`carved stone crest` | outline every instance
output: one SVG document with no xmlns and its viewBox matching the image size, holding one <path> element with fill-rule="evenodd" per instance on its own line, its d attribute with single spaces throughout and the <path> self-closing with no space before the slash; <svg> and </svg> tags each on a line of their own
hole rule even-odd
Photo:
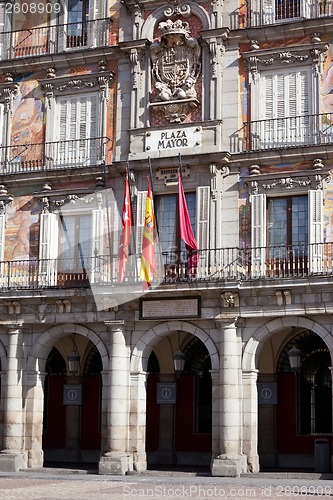
<svg viewBox="0 0 333 500">
<path fill-rule="evenodd" d="M 150 49 L 152 64 L 152 73 L 155 83 L 155 87 L 157 91 L 157 102 L 152 104 L 167 103 L 173 106 L 173 110 L 177 109 L 176 113 L 168 113 L 166 109 L 163 110 L 170 121 L 183 121 L 187 111 L 179 104 L 186 104 L 186 108 L 191 107 L 196 107 L 198 103 L 195 85 L 200 72 L 200 56 L 201 52 L 199 42 L 190 35 L 189 24 L 179 19 L 175 21 L 169 20 L 159 23 L 159 27 L 162 33 L 160 41 L 157 41 L 152 44 Z"/>
</svg>

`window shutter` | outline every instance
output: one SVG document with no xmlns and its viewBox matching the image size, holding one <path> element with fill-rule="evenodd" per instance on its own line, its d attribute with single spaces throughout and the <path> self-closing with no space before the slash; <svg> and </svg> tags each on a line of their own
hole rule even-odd
<svg viewBox="0 0 333 500">
<path fill-rule="evenodd" d="M 3 261 L 4 259 L 5 239 L 5 234 L 6 218 L 6 214 L 1 214 L 0 217 L 0 261 Z"/>
<path fill-rule="evenodd" d="M 87 163 L 89 164 L 96 163 L 97 157 L 97 125 L 98 119 L 97 115 L 98 105 L 98 98 L 97 94 L 82 95 L 84 96 L 62 98 L 58 102 L 58 118 L 59 142 L 60 140 L 59 149 L 60 154 L 59 161 L 62 163 L 74 164 Z"/>
<path fill-rule="evenodd" d="M 50 213 L 42 213 L 40 217 L 40 234 L 39 255 L 40 259 L 39 266 L 39 281 L 41 286 L 46 286 L 55 285 L 57 280 L 56 272 L 57 268 L 58 246 L 58 219 L 56 214 Z"/>
<path fill-rule="evenodd" d="M 141 256 L 142 248 L 142 241 L 144 228 L 145 216 L 146 205 L 147 191 L 138 191 L 137 195 L 136 214 L 136 254 Z"/>
<path fill-rule="evenodd" d="M 199 250 L 205 250 L 209 248 L 209 219 L 210 197 L 210 186 L 200 186 L 197 188 L 196 219 L 197 220 L 196 237 L 197 243 Z"/>
<path fill-rule="evenodd" d="M 322 271 L 323 263 L 323 190 L 310 190 L 309 193 L 309 270 L 314 273 Z"/>
<path fill-rule="evenodd" d="M 251 195 L 251 244 L 252 248 L 251 261 L 251 273 L 253 277 L 265 276 L 265 265 L 266 243 L 266 194 L 259 194 L 257 195 Z"/>
<path fill-rule="evenodd" d="M 92 211 L 92 264 L 90 281 L 93 283 L 96 281 L 96 277 L 101 275 L 102 271 L 103 255 L 103 224 L 104 218 L 103 213 L 103 209 L 97 209 Z"/>
<path fill-rule="evenodd" d="M 265 25 L 269 24 L 273 24 L 275 19 L 275 13 L 274 9 L 275 5 L 275 0 L 263 0 L 262 5 L 263 24 Z M 262 23 L 258 20 L 255 25 L 258 26 Z M 261 9 L 261 2 L 259 3 L 258 1 L 259 5 L 259 9 Z"/>
</svg>

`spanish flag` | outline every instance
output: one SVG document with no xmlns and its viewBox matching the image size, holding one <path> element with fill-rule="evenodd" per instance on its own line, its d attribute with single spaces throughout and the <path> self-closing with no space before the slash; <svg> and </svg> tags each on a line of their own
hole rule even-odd
<svg viewBox="0 0 333 500">
<path fill-rule="evenodd" d="M 151 281 L 153 277 L 155 269 L 155 245 L 156 227 L 152 193 L 149 178 L 148 179 L 148 191 L 146 201 L 146 205 L 144 229 L 142 243 L 142 251 L 140 271 L 140 278 L 146 282 L 147 287 L 151 286 Z"/>
</svg>

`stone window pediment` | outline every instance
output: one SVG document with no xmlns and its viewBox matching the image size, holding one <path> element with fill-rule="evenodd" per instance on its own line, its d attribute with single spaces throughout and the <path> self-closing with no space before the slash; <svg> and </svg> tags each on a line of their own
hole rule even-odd
<svg viewBox="0 0 333 500">
<path fill-rule="evenodd" d="M 48 78 L 39 80 L 40 85 L 49 101 L 56 96 L 67 95 L 71 95 L 81 93 L 85 93 L 93 91 L 101 92 L 104 97 L 106 97 L 106 90 L 114 81 L 115 74 L 111 71 L 102 71 L 91 74 L 85 74 L 69 75 L 62 77 L 57 77 L 53 71 L 49 69 L 48 74 Z"/>
<path fill-rule="evenodd" d="M 328 47 L 327 43 L 320 42 L 295 46 L 266 49 L 256 49 L 257 45 L 253 41 L 252 45 L 253 49 L 249 51 L 240 53 L 244 61 L 244 63 L 253 74 L 266 69 L 279 69 L 295 65 L 307 65 L 318 64 L 320 61 L 320 56 L 327 51 Z"/>
</svg>

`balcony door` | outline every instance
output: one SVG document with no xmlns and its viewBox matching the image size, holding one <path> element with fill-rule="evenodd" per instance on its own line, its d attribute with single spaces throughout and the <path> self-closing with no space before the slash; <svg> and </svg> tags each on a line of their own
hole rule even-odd
<svg viewBox="0 0 333 500">
<path fill-rule="evenodd" d="M 295 70 L 279 71 L 272 73 L 262 72 L 260 76 L 260 85 L 258 109 L 259 122 L 254 123 L 252 131 L 255 141 L 259 141 L 258 145 L 259 149 L 272 147 L 289 146 L 300 144 L 307 144 L 309 141 L 310 123 L 311 117 L 308 115 L 312 113 L 310 81 L 310 72 L 308 68 L 303 68 Z"/>
<path fill-rule="evenodd" d="M 291 197 L 269 198 L 267 202 L 267 214 L 268 228 L 267 232 L 268 240 L 268 265 L 280 275 L 297 274 L 303 274 L 307 269 L 308 247 L 308 196 L 289 196 Z"/>
<path fill-rule="evenodd" d="M 83 47 L 87 46 L 88 41 L 89 13 L 89 0 L 68 0 L 67 9 L 67 16 L 66 39 L 66 48 L 70 49 L 71 48 Z"/>
<path fill-rule="evenodd" d="M 67 215 L 60 216 L 60 260 L 58 270 L 58 281 L 69 281 L 73 284 L 85 284 L 88 279 L 87 271 L 91 269 L 92 251 L 92 219 L 91 214 L 75 214 Z"/>
</svg>

